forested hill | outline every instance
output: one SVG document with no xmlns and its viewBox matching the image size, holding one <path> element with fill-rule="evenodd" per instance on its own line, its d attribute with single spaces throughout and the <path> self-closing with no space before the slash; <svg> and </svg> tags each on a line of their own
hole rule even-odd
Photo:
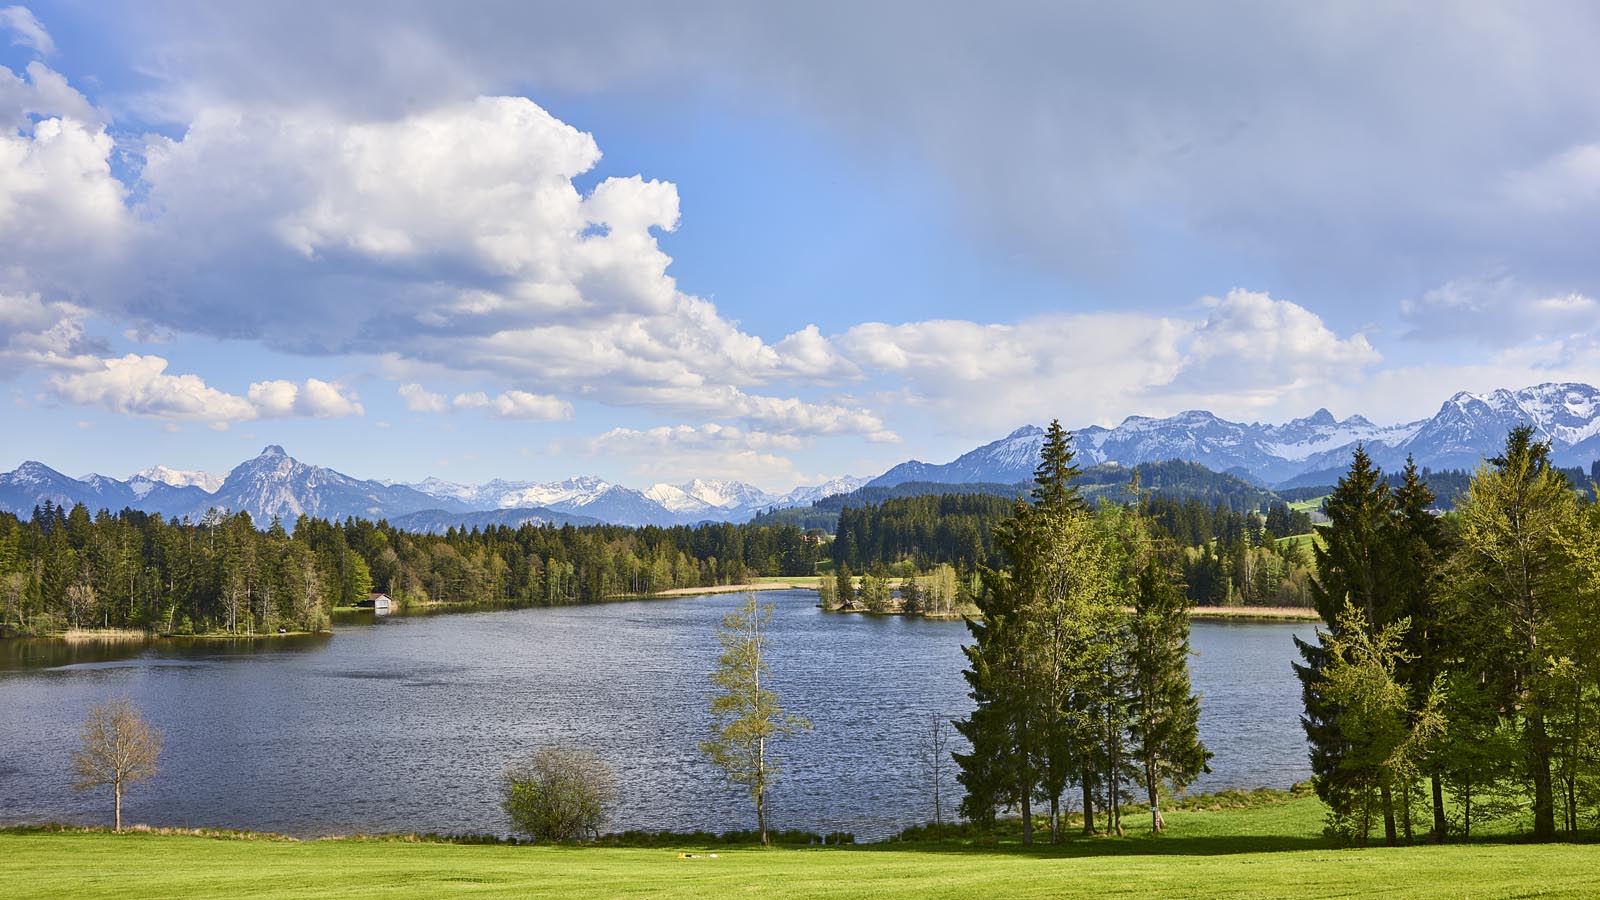
<svg viewBox="0 0 1600 900">
<path fill-rule="evenodd" d="M 1221 505 L 1235 512 L 1264 511 L 1282 500 L 1277 494 L 1232 475 L 1215 472 L 1200 464 L 1179 460 L 1142 464 L 1132 469 L 1114 464 L 1097 465 L 1085 469 L 1074 482 L 1085 499 L 1114 503 L 1131 502 L 1130 485 L 1133 473 L 1137 471 L 1142 490 L 1180 501 L 1194 499 L 1209 507 Z M 770 510 L 756 517 L 752 524 L 793 524 L 803 529 L 818 529 L 836 534 L 841 510 L 882 504 L 890 500 L 927 496 L 981 496 L 1011 499 L 1029 494 L 1033 484 L 906 482 L 894 485 L 870 485 L 846 494 L 831 495 L 804 507 Z"/>
</svg>

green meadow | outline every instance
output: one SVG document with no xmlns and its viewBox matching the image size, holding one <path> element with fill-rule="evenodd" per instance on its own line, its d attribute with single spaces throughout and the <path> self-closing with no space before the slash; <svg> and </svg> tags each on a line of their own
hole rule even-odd
<svg viewBox="0 0 1600 900">
<path fill-rule="evenodd" d="M 961 840 L 886 843 L 851 847 L 557 847 L 416 842 L 402 839 L 337 839 L 305 841 L 203 837 L 175 834 L 16 830 L 0 833 L 0 881 L 8 898 L 297 898 L 301 897 L 374 898 L 455 896 L 493 898 L 930 898 L 1331 897 L 1483 898 L 1600 896 L 1600 850 L 1592 845 L 1476 842 L 1472 844 L 1335 850 L 1320 835 L 1323 807 L 1312 797 L 1253 808 L 1170 813 L 1168 834 L 1152 838 L 1145 819 L 1131 818 L 1129 838 L 1076 837 L 1059 846 L 1024 847 L 1007 839 L 988 847 Z"/>
</svg>

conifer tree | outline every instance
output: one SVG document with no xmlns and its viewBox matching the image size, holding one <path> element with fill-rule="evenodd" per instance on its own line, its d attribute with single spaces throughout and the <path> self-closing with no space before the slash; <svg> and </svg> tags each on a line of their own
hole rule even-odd
<svg viewBox="0 0 1600 900">
<path fill-rule="evenodd" d="M 1193 692 L 1188 665 L 1190 624 L 1188 602 L 1176 580 L 1170 547 L 1150 534 L 1149 523 L 1140 518 L 1135 520 L 1138 542 L 1134 547 L 1134 612 L 1131 625 L 1131 667 L 1133 679 L 1132 731 L 1155 832 L 1166 828 L 1160 809 L 1160 787 L 1165 782 L 1180 790 L 1209 768 L 1210 753 L 1199 738 L 1200 697 Z"/>
<path fill-rule="evenodd" d="M 1323 506 L 1330 523 L 1321 530 L 1325 545 L 1312 548 L 1317 574 L 1310 585 L 1314 604 L 1326 627 L 1314 644 L 1295 639 L 1304 661 L 1294 667 L 1302 683 L 1305 714 L 1302 720 L 1311 748 L 1311 760 L 1317 794 L 1338 815 L 1346 814 L 1358 799 L 1347 767 L 1341 768 L 1340 761 L 1352 749 L 1346 736 L 1339 731 L 1339 708 L 1322 690 L 1324 668 L 1328 663 L 1329 640 L 1340 638 L 1341 617 L 1347 602 L 1361 612 L 1370 627 L 1379 628 L 1393 620 L 1396 609 L 1389 578 L 1393 570 L 1396 533 L 1394 498 L 1363 446 L 1355 449 L 1350 467 Z M 1397 835 L 1392 794 L 1385 784 L 1381 798 L 1387 842 L 1396 843 Z"/>
<path fill-rule="evenodd" d="M 1443 612 L 1438 595 L 1440 567 L 1448 553 L 1447 535 L 1440 519 L 1432 511 L 1436 498 L 1423 479 L 1412 458 L 1408 456 L 1399 487 L 1395 489 L 1397 540 L 1394 570 L 1390 578 L 1398 614 L 1411 620 L 1404 638 L 1405 659 L 1397 666 L 1397 676 L 1413 698 L 1423 698 L 1446 669 L 1448 648 Z M 1433 818 L 1432 840 L 1443 841 L 1447 827 L 1441 775 L 1437 759 L 1427 762 Z M 1412 838 L 1408 802 L 1402 805 L 1406 838 Z"/>
</svg>

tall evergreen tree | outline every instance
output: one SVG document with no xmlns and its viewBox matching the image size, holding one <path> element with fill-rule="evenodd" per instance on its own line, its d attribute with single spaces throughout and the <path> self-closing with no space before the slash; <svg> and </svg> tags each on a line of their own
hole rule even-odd
<svg viewBox="0 0 1600 900">
<path fill-rule="evenodd" d="M 1394 492 L 1397 531 L 1393 573 L 1390 577 L 1397 614 L 1410 620 L 1410 626 L 1404 633 L 1402 658 L 1395 675 L 1413 699 L 1425 698 L 1437 679 L 1445 673 L 1449 647 L 1444 614 L 1438 597 L 1440 568 L 1449 551 L 1444 523 L 1432 512 L 1436 499 L 1410 456 Z M 1432 840 L 1443 841 L 1447 828 L 1442 779 L 1438 760 L 1427 761 L 1432 811 Z M 1401 804 L 1407 840 L 1411 839 L 1410 804 Z"/>
<path fill-rule="evenodd" d="M 1336 821 L 1347 819 L 1351 808 L 1360 798 L 1341 759 L 1352 750 L 1348 738 L 1339 731 L 1339 706 L 1323 694 L 1323 670 L 1329 662 L 1328 644 L 1341 637 L 1341 616 L 1348 602 L 1364 615 L 1369 626 L 1377 629 L 1393 620 L 1396 609 L 1388 576 L 1392 573 L 1396 537 L 1394 500 L 1381 474 L 1361 445 L 1353 453 L 1351 465 L 1323 506 L 1330 523 L 1321 529 L 1324 545 L 1312 548 L 1317 573 L 1310 587 L 1314 604 L 1326 627 L 1315 644 L 1295 639 L 1304 663 L 1294 666 L 1302 684 L 1305 714 L 1302 720 L 1311 748 L 1311 760 L 1317 794 L 1329 806 Z M 1393 799 L 1386 784 L 1381 797 L 1387 842 L 1397 842 Z"/>
<path fill-rule="evenodd" d="M 1160 807 L 1160 788 L 1164 782 L 1181 790 L 1203 772 L 1208 772 L 1211 755 L 1199 738 L 1200 697 L 1193 692 L 1188 665 L 1190 624 L 1188 602 L 1178 584 L 1170 546 L 1152 535 L 1148 521 L 1136 520 L 1138 542 L 1133 546 L 1134 608 L 1131 631 L 1131 669 L 1133 678 L 1132 733 L 1155 832 L 1164 830 L 1165 824 Z"/>
<path fill-rule="evenodd" d="M 1035 486 L 1031 492 L 1035 508 L 1053 514 L 1065 514 L 1084 511 L 1087 507 L 1073 482 L 1082 472 L 1076 464 L 1071 434 L 1062 427 L 1058 419 L 1054 419 L 1048 428 L 1040 453 L 1040 460 L 1035 470 Z"/>
</svg>

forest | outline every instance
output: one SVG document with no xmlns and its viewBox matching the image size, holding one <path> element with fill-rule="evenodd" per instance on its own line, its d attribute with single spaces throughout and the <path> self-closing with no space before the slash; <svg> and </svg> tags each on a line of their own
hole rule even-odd
<svg viewBox="0 0 1600 900">
<path fill-rule="evenodd" d="M 741 582 L 752 574 L 811 575 L 825 556 L 820 541 L 792 525 L 762 526 L 719 524 L 673 528 L 607 526 L 494 528 L 433 535 L 410 533 L 356 518 L 337 523 L 302 516 L 291 533 L 278 521 L 260 530 L 247 514 L 210 514 L 198 522 L 176 521 L 132 510 L 92 515 L 81 505 L 68 510 L 46 505 L 26 521 L 0 513 L 0 635 L 44 634 L 84 628 L 126 628 L 173 634 L 223 633 L 240 634 L 327 630 L 334 608 L 358 604 L 372 591 L 384 591 L 403 604 L 470 602 L 547 605 L 597 601 L 620 595 Z"/>
<path fill-rule="evenodd" d="M 1434 494 L 1414 464 L 1387 479 L 1360 447 L 1326 502 L 1306 588 L 1323 623 L 1311 640 L 1296 640 L 1314 788 L 1327 807 L 1325 834 L 1346 845 L 1464 841 L 1488 827 L 1529 831 L 1535 840 L 1574 839 L 1600 820 L 1600 503 L 1550 462 L 1550 447 L 1522 425 L 1508 435 L 1503 452 L 1474 471 L 1452 512 L 1440 515 Z M 1053 840 L 1059 840 L 1068 792 L 1080 790 L 1083 830 L 1121 833 L 1121 808 L 1139 788 L 1160 831 L 1161 791 L 1181 788 L 1203 770 L 1208 756 L 1195 728 L 1199 707 L 1187 675 L 1188 605 L 1180 596 L 1180 569 L 1148 506 L 1090 506 L 1071 488 L 1071 443 L 1053 426 L 1042 457 L 1032 504 L 1021 504 L 995 531 L 1004 565 L 983 570 L 965 673 L 976 709 L 957 725 L 973 749 L 956 755 L 966 793 L 961 811 L 978 828 L 993 825 L 998 809 L 1020 813 L 1024 843 L 1030 840 L 1039 803 Z"/>
</svg>

